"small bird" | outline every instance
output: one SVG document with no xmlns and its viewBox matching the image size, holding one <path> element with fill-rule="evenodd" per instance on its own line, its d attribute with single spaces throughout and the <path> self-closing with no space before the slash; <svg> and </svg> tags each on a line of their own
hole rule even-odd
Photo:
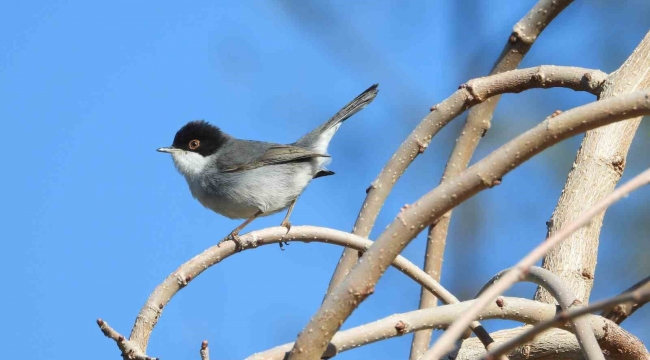
<svg viewBox="0 0 650 360">
<path fill-rule="evenodd" d="M 354 99 L 327 121 L 295 142 L 287 145 L 259 141 L 241 140 L 228 135 L 217 127 L 202 120 L 189 122 L 176 133 L 172 146 L 157 148 L 158 152 L 170 153 L 176 168 L 185 177 L 192 195 L 205 207 L 231 219 L 247 219 L 235 229 L 228 235 L 241 250 L 241 241 L 238 235 L 241 230 L 259 216 L 267 216 L 288 209 L 281 224 L 290 232 L 291 224 L 289 219 L 297 199 L 312 179 L 335 174 L 324 166 L 331 160 L 327 152 L 328 145 L 333 136 L 343 122 L 373 101 L 378 91 L 378 84 L 374 84 Z"/>
</svg>

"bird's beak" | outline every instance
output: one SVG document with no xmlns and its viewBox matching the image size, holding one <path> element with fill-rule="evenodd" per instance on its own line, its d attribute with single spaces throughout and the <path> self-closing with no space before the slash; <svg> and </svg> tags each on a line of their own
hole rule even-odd
<svg viewBox="0 0 650 360">
<path fill-rule="evenodd" d="M 183 150 L 172 147 L 162 147 L 155 150 L 158 152 L 171 153 L 173 153 L 178 152 Z"/>
</svg>

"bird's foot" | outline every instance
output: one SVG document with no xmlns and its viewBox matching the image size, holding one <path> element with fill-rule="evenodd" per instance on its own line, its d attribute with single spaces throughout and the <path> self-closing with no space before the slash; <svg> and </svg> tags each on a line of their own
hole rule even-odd
<svg viewBox="0 0 650 360">
<path fill-rule="evenodd" d="M 284 219 L 286 220 L 281 221 L 283 222 L 279 225 L 284 227 L 288 230 L 280 241 L 279 244 L 281 250 L 284 251 L 283 245 L 289 245 L 289 242 L 283 240 L 288 234 L 290 230 L 292 225 L 291 224 L 288 220 Z"/>
<path fill-rule="evenodd" d="M 225 238 L 218 243 L 218 246 L 227 241 L 232 240 L 235 244 L 235 252 L 238 252 L 242 250 L 243 246 L 243 242 L 239 236 L 237 231 L 233 231 Z"/>
</svg>

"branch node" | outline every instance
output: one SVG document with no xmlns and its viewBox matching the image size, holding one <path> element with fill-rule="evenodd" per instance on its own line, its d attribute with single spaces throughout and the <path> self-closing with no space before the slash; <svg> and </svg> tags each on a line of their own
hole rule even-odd
<svg viewBox="0 0 650 360">
<path fill-rule="evenodd" d="M 408 326 L 404 321 L 400 320 L 400 322 L 399 320 L 395 326 L 395 329 L 399 335 L 403 335 L 407 333 L 408 332 L 407 330 Z"/>
</svg>

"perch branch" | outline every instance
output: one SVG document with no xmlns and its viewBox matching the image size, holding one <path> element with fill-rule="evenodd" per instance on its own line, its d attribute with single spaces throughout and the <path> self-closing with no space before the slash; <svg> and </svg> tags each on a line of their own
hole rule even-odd
<svg viewBox="0 0 650 360">
<path fill-rule="evenodd" d="M 396 151 L 367 190 L 367 194 L 353 229 L 354 234 L 364 237 L 368 237 L 384 202 L 395 183 L 417 156 L 424 152 L 432 138 L 446 125 L 465 110 L 490 98 L 505 93 L 519 92 L 533 88 L 561 87 L 598 94 L 606 75 L 600 71 L 573 67 L 541 66 L 539 67 L 510 71 L 486 77 L 474 79 L 463 85 L 447 99 L 432 108 L 431 112 L 423 119 Z M 358 259 L 358 253 L 354 251 L 344 251 L 332 277 L 327 291 L 328 295 L 339 285 Z"/>
<path fill-rule="evenodd" d="M 503 73 L 517 68 L 535 41 L 548 24 L 574 0 L 541 0 L 521 19 L 516 23 L 500 56 L 491 70 L 491 74 Z M 494 96 L 470 109 L 465 123 L 451 153 L 440 182 L 453 178 L 466 169 L 481 139 L 490 127 L 493 113 L 501 96 Z M 430 226 L 425 253 L 424 271 L 432 277 L 439 282 L 449 225 L 451 220 L 452 210 L 445 214 L 434 224 Z M 431 339 L 432 329 L 414 333 L 410 355 L 410 360 L 416 360 L 428 349 Z M 419 309 L 437 305 L 436 297 L 425 291 L 421 291 Z"/>
<path fill-rule="evenodd" d="M 531 266 L 518 280 L 532 282 L 546 289 L 557 301 L 564 312 L 572 308 L 581 307 L 581 303 L 571 291 L 569 287 L 558 276 L 547 270 L 536 266 Z M 590 324 L 586 318 L 579 318 L 574 320 L 572 324 L 575 330 L 576 337 L 586 359 L 597 359 L 604 360 L 603 354 L 591 329 Z M 487 282 L 485 286 L 480 290 L 476 297 L 478 297 L 490 286 L 495 283 L 506 273 L 511 269 L 507 269 L 500 272 Z M 496 355 L 505 354 L 505 351 Z M 487 349 L 490 352 L 492 348 Z"/>
<path fill-rule="evenodd" d="M 219 245 L 213 246 L 186 262 L 164 280 L 151 294 L 137 317 L 130 336 L 130 342 L 134 344 L 140 349 L 146 350 L 150 336 L 164 308 L 175 294 L 209 267 L 236 253 L 236 249 L 232 240 Z M 331 229 L 307 226 L 293 226 L 287 235 L 285 227 L 275 227 L 251 232 L 240 236 L 242 243 L 242 251 L 260 246 L 277 243 L 281 241 L 324 242 L 353 248 L 357 251 L 364 251 L 372 245 L 372 241 L 352 234 Z M 437 295 L 444 301 L 450 303 L 458 303 L 458 299 L 414 264 L 402 257 L 397 257 L 393 263 L 396 268 Z M 472 322 L 470 327 L 474 329 L 481 327 L 479 322 Z"/>
<path fill-rule="evenodd" d="M 633 313 L 641 307 L 646 304 L 649 299 L 646 299 L 642 301 L 629 301 L 604 308 L 604 309 L 601 315 L 602 316 L 618 324 L 622 323 L 627 318 Z M 644 289 L 644 291 L 650 291 L 650 276 L 648 276 L 624 292 L 624 294 L 627 293 L 632 292 L 638 289 Z"/>
<path fill-rule="evenodd" d="M 650 300 L 650 288 L 644 288 L 642 287 L 632 291 L 624 293 L 619 296 L 567 311 L 566 309 L 552 318 L 539 323 L 527 331 L 518 336 L 497 345 L 488 351 L 486 358 L 494 358 L 506 353 L 520 345 L 532 340 L 535 336 L 552 327 L 558 327 L 564 324 L 568 321 L 582 319 L 588 328 L 588 331 L 593 333 L 589 319 L 583 315 L 609 307 L 628 302 L 641 302 Z M 578 337 L 580 329 L 575 332 Z"/>
<path fill-rule="evenodd" d="M 643 172 L 599 201 L 573 221 L 545 241 L 520 261 L 497 282 L 484 291 L 477 299 L 476 307 L 469 310 L 451 326 L 423 356 L 421 360 L 439 359 L 447 352 L 453 348 L 454 341 L 461 335 L 463 330 L 475 317 L 482 308 L 515 283 L 538 261 L 552 248 L 582 226 L 589 224 L 592 218 L 604 211 L 612 204 L 624 197 L 631 192 L 649 183 L 650 179 L 650 169 Z M 601 101 L 590 105 L 601 104 L 632 97 L 636 95 L 645 93 L 647 105 L 650 106 L 650 92 L 639 92 Z M 635 112 L 631 117 L 638 116 Z"/>
<path fill-rule="evenodd" d="M 342 283 L 333 293 L 329 294 L 317 312 L 300 334 L 289 356 L 289 360 L 308 359 L 318 359 L 333 336 L 354 309 L 374 291 L 374 286 L 392 261 L 410 242 L 421 231 L 446 212 L 482 190 L 499 184 L 503 176 L 536 154 L 566 138 L 599 126 L 650 113 L 650 91 L 640 91 L 631 94 L 596 102 L 569 110 L 554 117 L 549 117 L 539 125 L 514 139 L 463 172 L 453 181 L 445 182 L 422 197 L 412 205 L 404 208 L 362 257 Z M 506 73 L 492 76 L 499 77 Z"/>
</svg>

